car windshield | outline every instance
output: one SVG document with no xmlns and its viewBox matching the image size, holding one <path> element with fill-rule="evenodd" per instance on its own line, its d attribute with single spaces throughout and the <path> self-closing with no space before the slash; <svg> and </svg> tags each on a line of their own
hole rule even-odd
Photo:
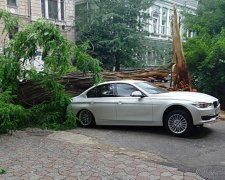
<svg viewBox="0 0 225 180">
<path fill-rule="evenodd" d="M 168 92 L 166 89 L 163 89 L 156 86 L 150 83 L 146 82 L 138 82 L 134 84 L 148 93 L 151 94 L 158 94 Z"/>
</svg>

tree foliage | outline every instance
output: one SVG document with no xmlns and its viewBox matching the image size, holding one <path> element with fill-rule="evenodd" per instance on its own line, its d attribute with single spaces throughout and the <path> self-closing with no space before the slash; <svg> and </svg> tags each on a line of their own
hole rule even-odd
<svg viewBox="0 0 225 180">
<path fill-rule="evenodd" d="M 225 1 L 223 0 L 203 0 L 199 2 L 198 8 L 196 14 L 197 15 L 187 15 L 185 19 L 186 27 L 191 30 L 198 32 L 198 34 L 203 34 L 207 33 L 210 35 L 215 35 L 220 33 L 221 32 L 221 28 L 224 27 L 225 23 L 224 15 L 225 13 Z"/>
<path fill-rule="evenodd" d="M 4 9 L 0 9 L 0 20 L 3 21 L 4 25 L 4 27 L 2 33 L 7 32 L 7 33 L 11 33 L 15 34 L 16 32 L 15 33 L 15 28 L 19 27 L 18 26 L 18 22 L 19 22 L 17 17 L 16 16 L 12 16 L 11 13 L 8 12 L 3 10 Z"/>
<path fill-rule="evenodd" d="M 90 54 L 86 53 L 90 47 L 88 42 L 84 42 L 84 43 L 80 45 L 75 47 L 74 54 L 74 55 L 76 58 L 76 67 L 80 70 L 85 74 L 90 71 L 93 73 L 93 81 L 96 83 L 102 81 L 102 79 L 100 75 L 102 71 L 103 70 L 101 66 L 103 64 L 97 59 L 92 57 Z"/>
<path fill-rule="evenodd" d="M 152 1 L 148 0 L 112 0 L 108 1 L 98 0 L 94 0 L 92 3 L 82 7 L 77 8 L 78 17 L 77 22 L 78 42 L 83 42 L 88 40 L 91 45 L 91 52 L 93 56 L 99 58 L 102 62 L 105 68 L 112 69 L 114 66 L 118 71 L 121 66 L 126 67 L 136 66 L 136 65 L 140 64 L 145 47 L 144 38 L 147 34 L 144 30 L 145 20 L 149 18 L 149 14 L 144 11 L 152 5 Z"/>
<path fill-rule="evenodd" d="M 225 67 L 225 32 L 224 28 L 225 22 L 225 0 L 214 0 L 216 1 L 209 0 L 201 1 L 197 11 L 197 15 L 193 18 L 189 16 L 186 17 L 186 26 L 197 33 L 197 36 L 188 40 L 185 44 L 185 52 L 190 71 L 195 79 L 197 88 L 201 91 L 208 93 L 220 98 L 222 104 L 225 99 L 225 93 L 221 90 L 225 88 L 225 73 L 224 75 Z"/>
<path fill-rule="evenodd" d="M 72 127 L 76 126 L 75 119 L 75 115 L 71 115 L 73 110 L 70 107 L 70 101 L 71 97 L 65 93 L 63 85 L 58 82 L 61 75 L 65 74 L 70 64 L 71 53 L 70 51 L 72 45 L 62 36 L 57 28 L 50 22 L 39 20 L 39 21 L 26 25 L 23 31 L 16 33 L 12 41 L 10 42 L 5 55 L 1 59 L 0 77 L 1 89 L 1 96 L 5 97 L 9 97 L 9 100 L 2 98 L 0 106 L 0 116 L 1 132 L 14 130 L 19 127 L 30 124 L 37 124 L 43 127 L 48 127 L 63 128 L 68 124 Z M 26 109 L 19 105 L 14 103 L 13 102 L 17 93 L 19 82 L 21 80 L 25 81 L 30 80 L 41 85 L 43 89 L 44 89 L 50 93 L 51 99 L 50 103 L 37 105 L 30 109 Z M 25 62 L 35 57 L 36 51 L 39 48 L 43 49 L 44 55 L 44 66 L 43 71 L 39 72 L 34 69 L 28 69 Z"/>
<path fill-rule="evenodd" d="M 36 125 L 46 128 L 61 129 L 72 128 L 76 126 L 76 119 L 71 107 L 71 97 L 65 92 L 64 87 L 59 81 L 62 75 L 65 75 L 71 68 L 71 58 L 77 55 L 77 61 L 75 65 L 84 72 L 89 70 L 93 71 L 96 77 L 100 77 L 99 74 L 101 70 L 99 62 L 97 59 L 89 58 L 85 48 L 81 46 L 77 46 L 65 39 L 55 25 L 50 22 L 39 20 L 31 24 L 26 25 L 23 29 L 15 34 L 6 49 L 6 53 L 0 57 L 0 133 L 11 132 L 18 128 Z M 27 109 L 16 102 L 16 98 L 18 91 L 20 81 L 31 81 L 39 85 L 47 92 L 48 92 L 51 98 L 50 102 L 44 102 Z M 42 57 L 44 61 L 43 70 L 39 72 L 34 68 L 27 66 L 27 62 L 35 58 L 37 49 L 42 49 L 43 53 Z M 0 18 L 3 17 L 10 22 L 11 18 L 10 14 L 3 12 L 8 15 L 0 16 Z M 88 66 L 84 66 L 80 67 L 81 62 L 85 63 L 85 58 L 88 58 Z M 9 27 L 14 26 L 9 24 Z"/>
</svg>

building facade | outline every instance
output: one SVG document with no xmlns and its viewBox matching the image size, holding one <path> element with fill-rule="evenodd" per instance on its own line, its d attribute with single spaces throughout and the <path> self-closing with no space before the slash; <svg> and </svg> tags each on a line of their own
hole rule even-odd
<svg viewBox="0 0 225 180">
<path fill-rule="evenodd" d="M 150 33 L 146 42 L 148 46 L 148 52 L 145 53 L 144 59 L 146 66 L 161 66 L 169 64 L 171 62 L 172 54 L 172 47 L 171 24 L 171 19 L 173 15 L 173 5 L 175 5 L 178 13 L 180 26 L 180 34 L 182 39 L 185 40 L 185 37 L 193 37 L 194 33 L 189 31 L 185 29 L 182 23 L 183 19 L 182 12 L 187 12 L 193 14 L 196 12 L 198 4 L 198 0 L 157 0 L 147 11 L 150 15 L 151 18 L 148 19 L 146 23 L 145 30 Z"/>
<path fill-rule="evenodd" d="M 0 0 L 0 8 L 6 10 L 15 15 L 19 17 L 20 21 L 19 25 L 18 30 L 21 30 L 25 24 L 30 23 L 37 20 L 38 19 L 42 18 L 50 21 L 54 23 L 61 31 L 64 36 L 68 39 L 72 41 L 75 41 L 75 32 L 74 27 L 75 11 L 74 0 L 19 0 Z M 5 33 L 0 36 L 0 53 L 2 52 L 4 47 L 5 47 L 5 44 L 10 37 Z M 4 25 L 5 24 L 0 23 L 0 32 L 2 32 Z"/>
</svg>

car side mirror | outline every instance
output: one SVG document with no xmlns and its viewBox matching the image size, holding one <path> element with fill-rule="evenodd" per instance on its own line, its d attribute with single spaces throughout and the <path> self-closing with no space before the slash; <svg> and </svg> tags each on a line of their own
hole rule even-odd
<svg viewBox="0 0 225 180">
<path fill-rule="evenodd" d="M 142 97 L 140 98 L 146 97 L 139 91 L 136 91 L 132 92 L 131 96 L 134 97 Z"/>
</svg>

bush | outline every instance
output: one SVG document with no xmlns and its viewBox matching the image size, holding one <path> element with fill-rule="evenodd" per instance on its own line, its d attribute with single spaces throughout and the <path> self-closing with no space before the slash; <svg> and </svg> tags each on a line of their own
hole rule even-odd
<svg viewBox="0 0 225 180">
<path fill-rule="evenodd" d="M 196 87 L 199 91 L 207 93 L 219 98 L 222 104 L 224 104 L 225 94 L 222 90 L 225 85 L 225 76 L 224 72 L 225 68 L 225 31 L 222 29 L 221 33 L 211 38 L 208 34 L 204 36 L 209 38 L 197 37 L 189 40 L 185 45 L 185 52 L 187 60 L 188 65 L 192 75 L 195 79 Z M 222 108 L 225 109 L 224 105 Z"/>
<path fill-rule="evenodd" d="M 28 123 L 31 116 L 30 116 L 31 114 L 29 110 L 27 110 L 21 106 L 19 105 L 12 104 L 10 101 L 11 101 L 13 96 L 11 94 L 11 90 L 10 92 L 9 90 L 2 93 L 0 93 L 0 134 L 3 133 L 10 133 L 10 134 L 18 128 L 24 127 Z"/>
</svg>

